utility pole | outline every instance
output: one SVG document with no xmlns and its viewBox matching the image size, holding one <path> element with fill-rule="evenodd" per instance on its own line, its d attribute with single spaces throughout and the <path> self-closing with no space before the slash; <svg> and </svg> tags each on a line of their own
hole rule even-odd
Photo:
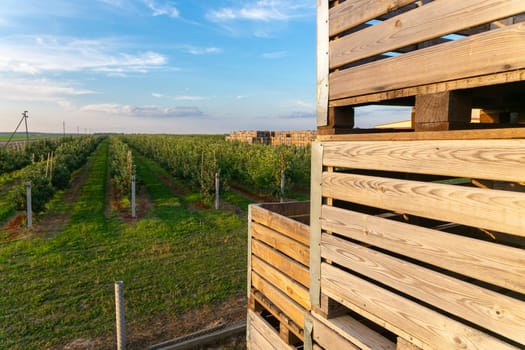
<svg viewBox="0 0 525 350">
<path fill-rule="evenodd" d="M 6 144 L 6 146 L 8 146 L 13 137 L 16 133 L 22 122 L 23 121 L 25 121 L 26 136 L 26 140 L 29 141 L 29 137 L 28 130 L 27 122 L 28 114 L 27 116 L 28 111 L 24 111 L 22 114 L 22 117 L 14 131 L 10 136 Z"/>
<path fill-rule="evenodd" d="M 66 130 L 65 121 L 63 121 L 63 136 L 65 137 Z"/>
</svg>

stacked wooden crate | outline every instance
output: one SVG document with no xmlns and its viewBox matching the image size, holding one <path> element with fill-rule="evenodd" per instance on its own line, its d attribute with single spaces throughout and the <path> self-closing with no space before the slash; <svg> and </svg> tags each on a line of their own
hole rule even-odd
<svg viewBox="0 0 525 350">
<path fill-rule="evenodd" d="M 441 1 L 381 0 L 352 0 L 340 1 L 318 0 L 317 124 L 319 133 L 329 134 L 350 132 L 354 125 L 354 107 L 372 104 L 398 105 L 415 107 L 413 128 L 417 130 L 469 129 L 472 107 L 496 111 L 504 124 L 511 124 L 510 115 L 523 112 L 525 103 L 522 97 L 525 77 L 525 25 L 524 21 L 525 2 L 521 0 L 445 0 Z"/>
<path fill-rule="evenodd" d="M 322 135 L 312 148 L 312 181 L 310 291 L 312 311 L 306 320 L 305 348 L 399 349 L 525 349 L 525 150 L 525 129 L 518 128 L 525 105 L 525 25 L 522 21 L 525 10 L 525 0 L 452 0 L 426 1 L 318 0 L 318 131 Z M 353 128 L 355 107 L 370 104 L 413 106 L 412 132 L 357 135 Z M 492 111 L 490 125 L 470 122 L 473 108 Z M 490 130 L 457 130 L 490 127 Z"/>
<path fill-rule="evenodd" d="M 335 344 L 348 343 L 349 348 L 368 349 L 380 348 L 415 349 L 517 349 L 525 347 L 525 167 L 525 129 L 485 130 L 326 136 L 313 146 L 311 257 L 312 337 L 315 343 L 327 350 L 339 348 Z"/>
<path fill-rule="evenodd" d="M 248 349 L 290 349 L 297 345 L 302 345 L 304 338 L 304 321 L 305 313 L 310 310 L 309 291 L 309 272 L 308 268 L 309 258 L 309 202 L 292 202 L 255 205 L 251 205 L 249 209 L 248 297 L 249 301 L 247 333 Z"/>
</svg>

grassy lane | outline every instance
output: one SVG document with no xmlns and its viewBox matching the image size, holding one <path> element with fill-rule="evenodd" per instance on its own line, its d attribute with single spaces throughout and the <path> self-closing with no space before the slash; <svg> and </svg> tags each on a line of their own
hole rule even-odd
<svg viewBox="0 0 525 350">
<path fill-rule="evenodd" d="M 89 328 L 108 331 L 107 324 L 94 327 L 92 322 L 104 316 L 111 302 L 100 302 L 112 288 L 105 285 L 93 262 L 100 244 L 96 236 L 107 235 L 109 226 L 103 215 L 105 200 L 105 177 L 107 164 L 107 143 L 103 142 L 93 155 L 94 162 L 79 202 L 75 205 L 70 223 L 66 230 L 51 240 L 41 239 L 21 240 L 4 244 L 0 248 L 0 285 L 4 286 L 0 299 L 0 336 L 0 349 L 39 349 L 55 345 L 75 334 L 84 334 Z"/>
<path fill-rule="evenodd" d="M 154 333 L 160 322 L 175 318 L 191 309 L 206 305 L 214 305 L 232 297 L 244 295 L 246 260 L 246 219 L 244 214 L 189 209 L 188 205 L 196 196 L 190 194 L 186 197 L 176 198 L 159 178 L 169 176 L 153 162 L 138 158 L 137 163 L 138 175 L 149 193 L 154 206 L 145 218 L 129 226 L 115 216 L 105 216 L 107 169 L 107 141 L 103 141 L 93 156 L 93 164 L 78 201 L 73 208 L 70 221 L 65 230 L 49 239 L 36 238 L 3 243 L 0 248 L 0 349 L 58 349 L 78 338 L 90 339 L 97 349 L 113 349 L 114 315 L 113 282 L 122 279 L 125 283 L 126 308 L 130 349 L 141 347 L 133 340 L 148 337 L 143 334 Z"/>
</svg>

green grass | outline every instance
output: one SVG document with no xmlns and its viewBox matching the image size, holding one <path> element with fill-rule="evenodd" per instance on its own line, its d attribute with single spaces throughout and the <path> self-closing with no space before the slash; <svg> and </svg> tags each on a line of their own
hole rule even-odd
<svg viewBox="0 0 525 350">
<path fill-rule="evenodd" d="M 142 330 L 157 319 L 164 319 L 203 305 L 221 301 L 244 292 L 246 275 L 246 216 L 221 211 L 189 209 L 189 205 L 195 196 L 190 193 L 184 198 L 175 197 L 158 178 L 157 174 L 169 176 L 153 162 L 140 158 L 136 160 L 138 176 L 151 196 L 153 207 L 144 218 L 131 225 L 125 224 L 113 213 L 106 217 L 107 141 L 104 141 L 93 155 L 94 161 L 80 198 L 73 208 L 70 221 L 65 230 L 51 239 L 27 239 L 0 244 L 0 253 L 0 349 L 30 349 L 57 348 L 77 338 L 110 338 L 114 331 L 114 313 L 113 284 L 117 279 L 125 282 L 126 314 L 129 332 L 140 327 Z"/>
</svg>

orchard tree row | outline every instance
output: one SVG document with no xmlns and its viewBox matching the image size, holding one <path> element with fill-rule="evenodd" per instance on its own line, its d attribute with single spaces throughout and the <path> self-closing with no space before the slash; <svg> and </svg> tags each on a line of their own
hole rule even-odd
<svg viewBox="0 0 525 350">
<path fill-rule="evenodd" d="M 143 154 L 157 162 L 175 176 L 187 180 L 199 189 L 204 201 L 210 202 L 213 197 L 214 189 L 215 173 L 220 173 L 221 188 L 227 187 L 232 184 L 240 184 L 254 192 L 270 194 L 276 197 L 280 194 L 281 174 L 283 170 L 288 184 L 285 188 L 299 187 L 306 191 L 309 185 L 310 169 L 310 148 L 290 146 L 270 146 L 258 144 L 249 144 L 238 142 L 226 142 L 224 135 L 193 135 L 189 136 L 173 135 L 129 135 L 124 137 L 124 141 Z"/>
</svg>

